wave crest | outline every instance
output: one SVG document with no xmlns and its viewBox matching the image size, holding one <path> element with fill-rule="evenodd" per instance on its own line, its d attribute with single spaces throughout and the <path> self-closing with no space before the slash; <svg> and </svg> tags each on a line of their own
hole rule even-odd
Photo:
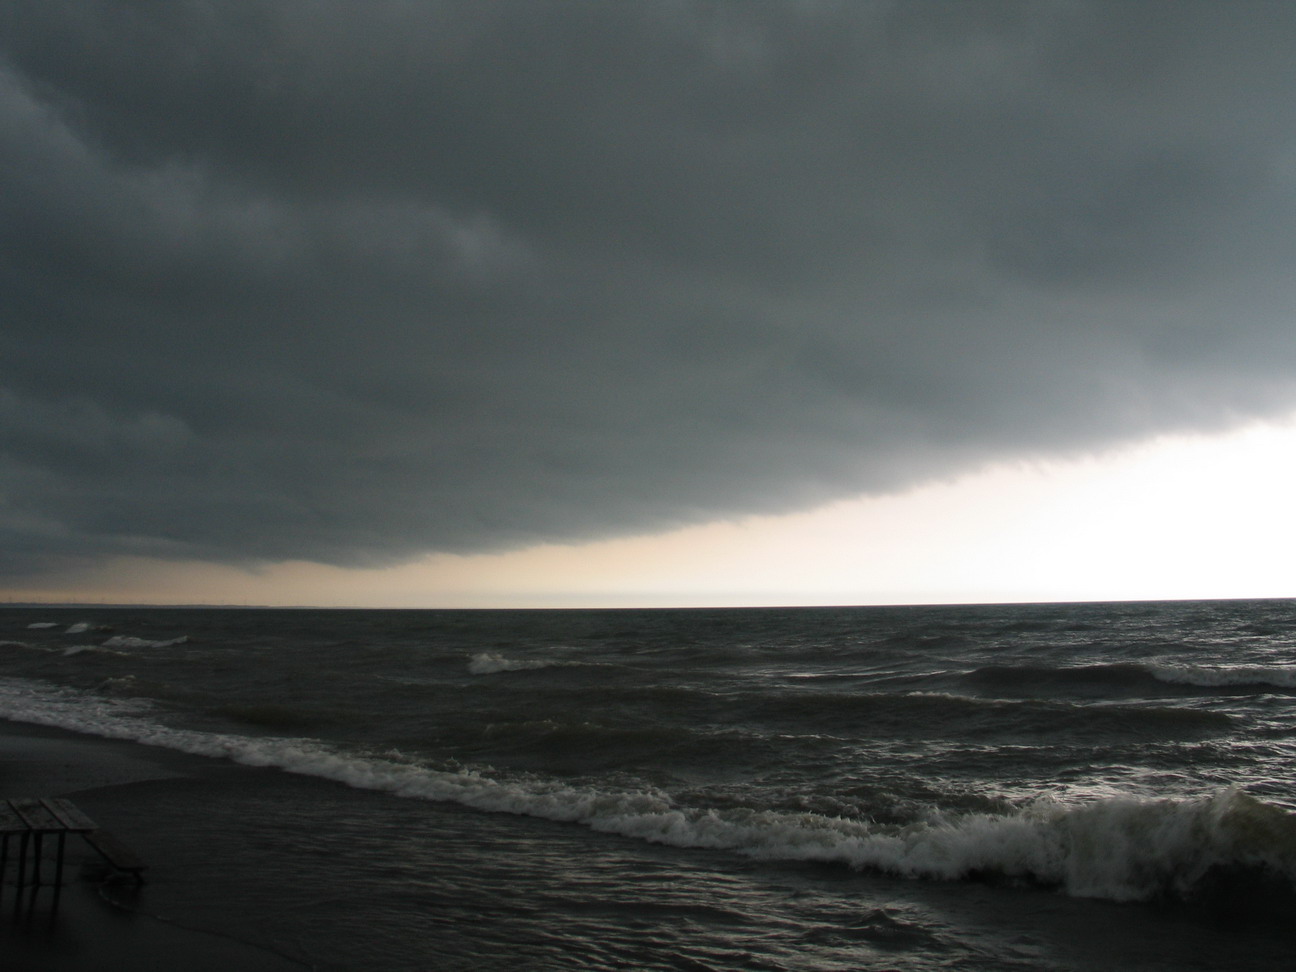
<svg viewBox="0 0 1296 972">
<path fill-rule="evenodd" d="M 558 666 L 565 663 L 551 659 L 523 659 L 509 658 L 495 652 L 483 652 L 473 655 L 468 664 L 468 669 L 471 674 L 480 675 L 536 669 Z"/>
<path fill-rule="evenodd" d="M 1138 692 L 1202 689 L 1273 689 L 1296 690 L 1296 666 L 1239 665 L 1231 666 L 1195 665 L 1171 662 L 1097 664 L 1067 667 L 995 665 L 983 667 L 965 674 L 964 679 L 977 686 L 1014 695 L 1066 694 L 1116 695 Z"/>
<path fill-rule="evenodd" d="M 590 829 L 677 847 L 725 850 L 760 859 L 830 863 L 921 879 L 956 880 L 998 878 L 1058 887 L 1075 896 L 1130 901 L 1170 897 L 1192 901 L 1223 885 L 1234 899 L 1239 885 L 1256 896 L 1280 890 L 1284 900 L 1296 900 L 1296 816 L 1233 788 L 1193 800 L 1110 798 L 1074 806 L 1043 799 L 1006 813 L 943 813 L 934 807 L 926 818 L 896 823 L 756 807 L 710 808 L 678 805 L 669 794 L 650 788 L 614 791 L 530 776 L 500 777 L 469 769 L 446 771 L 399 759 L 347 753 L 308 739 L 246 736 L 165 727 L 150 720 L 148 703 L 107 699 L 16 680 L 0 680 L 0 717 L 52 726 L 327 779 L 409 798 L 452 802 L 484 811 L 504 812 L 584 825 Z"/>
<path fill-rule="evenodd" d="M 180 636 L 176 638 L 165 640 L 150 640 L 132 636 L 119 635 L 108 638 L 101 647 L 112 648 L 162 648 L 185 644 L 188 640 L 187 636 Z"/>
<path fill-rule="evenodd" d="M 1147 666 L 1150 673 L 1158 680 L 1169 684 L 1186 685 L 1206 688 L 1251 686 L 1296 689 L 1296 667 L 1278 666 L 1199 666 L 1160 664 Z"/>
</svg>

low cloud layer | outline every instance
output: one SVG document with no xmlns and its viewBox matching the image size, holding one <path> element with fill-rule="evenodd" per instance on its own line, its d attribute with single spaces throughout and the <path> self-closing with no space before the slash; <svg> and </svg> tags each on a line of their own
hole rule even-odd
<svg viewBox="0 0 1296 972">
<path fill-rule="evenodd" d="M 856 492 L 889 490 L 993 460 L 1094 448 L 1166 430 L 1210 429 L 1296 407 L 1296 5 L 1268 3 L 700 3 L 489 3 L 17 0 L 0 15 L 0 572 L 19 577 L 119 553 L 243 563 L 304 559 L 343 565 L 387 564 L 432 551 L 479 551 L 655 530 L 717 517 L 795 509 Z"/>
</svg>

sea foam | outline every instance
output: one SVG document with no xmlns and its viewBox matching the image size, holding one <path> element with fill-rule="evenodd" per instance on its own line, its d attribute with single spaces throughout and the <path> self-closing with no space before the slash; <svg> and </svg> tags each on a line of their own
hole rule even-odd
<svg viewBox="0 0 1296 972">
<path fill-rule="evenodd" d="M 760 859 L 821 862 L 915 878 L 949 880 L 983 878 L 1016 880 L 1063 888 L 1070 895 L 1126 901 L 1172 896 L 1190 899 L 1213 874 L 1229 870 L 1262 873 L 1278 879 L 1289 892 L 1296 877 L 1296 817 L 1233 788 L 1191 800 L 1108 798 L 1075 805 L 1040 799 L 1010 813 L 936 814 L 901 825 L 753 807 L 721 809 L 678 805 L 667 793 L 652 789 L 617 791 L 528 776 L 511 778 L 471 769 L 445 771 L 403 760 L 347 753 L 309 739 L 247 736 L 166 727 L 152 720 L 150 703 L 105 698 L 14 679 L 0 681 L 0 716 L 343 782 L 352 786 L 410 798 L 451 802 L 485 811 L 510 813 L 584 825 L 590 829 L 677 847 L 721 849 Z"/>
<path fill-rule="evenodd" d="M 101 647 L 110 648 L 162 648 L 185 644 L 188 640 L 187 636 L 181 636 L 166 640 L 152 640 L 131 636 L 118 635 L 108 638 Z"/>
<path fill-rule="evenodd" d="M 1158 664 L 1147 667 L 1155 678 L 1165 683 L 1187 685 L 1206 688 L 1222 687 L 1267 686 L 1278 688 L 1296 688 L 1296 666 L 1201 666 Z"/>
<path fill-rule="evenodd" d="M 550 659 L 519 659 L 507 657 L 495 652 L 482 652 L 473 655 L 468 664 L 468 669 L 471 674 L 480 675 L 553 667 L 564 663 Z"/>
</svg>

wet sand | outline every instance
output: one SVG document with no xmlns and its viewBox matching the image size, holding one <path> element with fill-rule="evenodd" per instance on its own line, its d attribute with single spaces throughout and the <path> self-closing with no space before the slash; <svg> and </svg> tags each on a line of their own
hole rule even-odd
<svg viewBox="0 0 1296 972">
<path fill-rule="evenodd" d="M 18 889 L 16 861 L 10 859 L 0 891 L 0 952 L 6 972 L 86 972 L 90 970 L 148 972 L 245 970 L 249 972 L 282 972 L 313 967 L 248 941 L 236 923 L 215 927 L 185 927 L 167 915 L 168 885 L 193 879 L 192 869 L 220 866 L 195 847 L 191 854 L 177 856 L 171 849 L 187 843 L 174 818 L 163 822 L 161 831 L 150 820 L 147 781 L 197 781 L 207 796 L 236 777 L 241 788 L 255 784 L 258 771 L 130 743 L 87 737 L 60 730 L 0 721 L 0 798 L 69 796 L 102 827 L 121 837 L 149 866 L 142 888 L 111 874 L 96 853 L 77 836 L 68 837 L 61 893 L 50 886 Z M 46 880 L 53 873 L 53 840 L 47 840 Z M 195 794 L 194 813 L 201 813 L 201 794 Z"/>
</svg>

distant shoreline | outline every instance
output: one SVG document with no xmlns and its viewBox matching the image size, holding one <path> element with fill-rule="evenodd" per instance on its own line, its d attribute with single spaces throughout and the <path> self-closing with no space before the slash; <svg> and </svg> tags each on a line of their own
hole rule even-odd
<svg viewBox="0 0 1296 972">
<path fill-rule="evenodd" d="M 0 602 L 0 609 L 25 610 L 237 610 L 260 611 L 314 611 L 451 612 L 474 613 L 503 612 L 586 612 L 609 611 L 633 612 L 652 611 L 746 611 L 936 609 L 956 609 L 986 607 L 1043 607 L 1128 604 L 1257 603 L 1296 601 L 1296 595 L 1283 596 L 1155 598 L 1053 600 L 830 604 L 740 605 L 600 605 L 566 606 L 523 605 L 489 607 L 477 606 L 429 606 L 425 607 L 345 605 L 204 603 L 200 602 L 172 603 L 33 602 L 23 601 Z"/>
</svg>

